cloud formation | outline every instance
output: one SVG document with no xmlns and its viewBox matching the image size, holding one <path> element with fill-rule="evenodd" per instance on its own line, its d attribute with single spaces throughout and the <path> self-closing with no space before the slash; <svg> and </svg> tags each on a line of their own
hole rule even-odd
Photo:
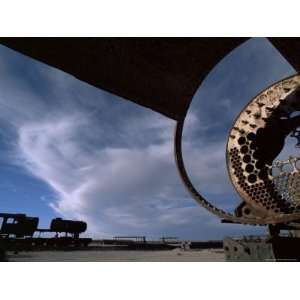
<svg viewBox="0 0 300 300">
<path fill-rule="evenodd" d="M 246 230 L 236 225 L 219 228 L 219 220 L 209 214 L 195 203 L 184 189 L 177 172 L 173 155 L 173 138 L 175 122 L 156 113 L 89 86 L 61 72 L 17 55 L 11 51 L 2 49 L 4 59 L 0 63 L 6 73 L 0 72 L 0 113 L 1 135 L 9 137 L 9 158 L 12 163 L 27 171 L 28 176 L 34 176 L 49 185 L 55 194 L 52 200 L 41 196 L 56 213 L 64 217 L 86 220 L 89 225 L 89 233 L 96 237 L 102 237 L 123 234 L 138 234 L 158 237 L 164 234 L 175 235 L 184 238 L 220 238 L 225 234 L 237 233 Z M 194 102 L 206 96 L 215 102 L 217 97 L 220 105 L 202 106 L 201 110 L 191 107 L 185 127 L 184 146 L 184 158 L 194 182 L 206 196 L 213 199 L 224 208 L 232 209 L 236 203 L 231 203 L 232 199 L 236 200 L 227 176 L 224 155 L 225 143 L 224 136 L 220 136 L 220 127 L 232 123 L 232 107 L 238 96 L 228 93 L 235 72 L 230 76 L 220 81 L 216 73 L 216 81 L 211 80 L 204 90 L 207 94 L 197 94 Z M 278 62 L 278 54 L 272 59 Z M 221 117 L 211 117 L 212 113 Z"/>
</svg>

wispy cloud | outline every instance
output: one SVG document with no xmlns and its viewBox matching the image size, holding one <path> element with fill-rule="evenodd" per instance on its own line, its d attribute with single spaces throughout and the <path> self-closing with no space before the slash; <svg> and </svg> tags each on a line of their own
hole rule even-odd
<svg viewBox="0 0 300 300">
<path fill-rule="evenodd" d="M 22 69 L 24 79 L 20 78 L 20 71 L 16 65 L 13 69 L 7 65 L 13 62 L 16 57 L 7 57 L 10 61 L 0 60 L 6 74 L 0 71 L 0 115 L 0 122 L 9 134 L 11 162 L 26 170 L 29 175 L 38 178 L 50 186 L 56 196 L 52 199 L 42 198 L 57 213 L 67 218 L 82 219 L 88 221 L 90 233 L 96 236 L 107 236 L 132 233 L 159 236 L 163 234 L 170 234 L 188 238 L 219 238 L 226 233 L 241 232 L 239 227 L 216 227 L 219 220 L 211 216 L 194 202 L 185 190 L 176 169 L 173 153 L 173 138 L 175 122 L 149 110 L 123 100 L 94 88 L 60 72 L 36 63 L 26 61 L 27 67 Z M 222 77 L 221 86 L 215 86 L 219 81 L 217 73 L 216 80 L 212 80 L 205 88 L 206 94 L 195 96 L 204 99 L 209 96 L 210 101 L 220 100 L 220 105 L 201 105 L 201 109 L 191 107 L 185 127 L 184 144 L 184 158 L 193 181 L 205 195 L 217 199 L 223 207 L 232 208 L 228 203 L 232 195 L 232 189 L 227 176 L 225 162 L 225 140 L 219 134 L 219 127 L 232 122 L 232 117 L 236 112 L 231 110 L 237 95 L 224 95 L 231 87 L 232 76 Z M 35 87 L 38 83 L 31 73 L 33 63 L 36 77 L 41 79 L 41 86 Z"/>
</svg>

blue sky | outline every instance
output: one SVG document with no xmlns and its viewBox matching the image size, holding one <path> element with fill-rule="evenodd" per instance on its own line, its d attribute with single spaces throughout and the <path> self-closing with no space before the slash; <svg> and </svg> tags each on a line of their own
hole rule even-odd
<svg viewBox="0 0 300 300">
<path fill-rule="evenodd" d="M 47 227 L 51 219 L 58 216 L 87 221 L 90 235 L 98 238 L 124 234 L 146 235 L 155 238 L 165 235 L 170 235 L 188 239 L 212 239 L 221 238 L 225 235 L 236 235 L 262 232 L 261 228 L 219 224 L 219 219 L 210 215 L 191 198 L 183 186 L 177 173 L 173 155 L 173 138 L 175 122 L 159 114 L 84 83 L 65 73 L 33 60 L 0 45 L 0 161 L 1 165 L 0 210 L 6 212 L 21 212 L 40 217 L 40 227 Z M 231 211 L 238 203 L 238 197 L 230 185 L 225 166 L 225 146 L 227 134 L 234 119 L 245 104 L 254 96 L 268 85 L 295 72 L 266 39 L 258 38 L 247 42 L 231 53 L 216 66 L 201 85 L 192 102 L 184 129 L 183 152 L 185 163 L 195 185 L 210 201 Z"/>
</svg>

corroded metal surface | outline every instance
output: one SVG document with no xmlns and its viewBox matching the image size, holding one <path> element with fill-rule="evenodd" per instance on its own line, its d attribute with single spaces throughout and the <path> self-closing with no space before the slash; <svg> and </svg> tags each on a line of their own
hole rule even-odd
<svg viewBox="0 0 300 300">
<path fill-rule="evenodd" d="M 214 66 L 231 51 L 247 40 L 249 38 L 198 38 L 81 38 L 7 38 L 1 37 L 0 43 L 10 48 L 71 74 L 77 78 L 97 87 L 111 92 L 124 98 L 161 113 L 172 119 L 178 120 L 185 115 L 195 92 L 203 80 Z M 281 52 L 284 57 L 297 71 L 300 67 L 299 59 L 300 43 L 300 38 L 283 38 L 273 37 L 269 39 L 276 48 Z"/>
<path fill-rule="evenodd" d="M 272 169 L 273 167 L 273 183 L 274 181 L 276 191 L 285 199 L 289 202 L 293 204 L 293 206 L 299 206 L 300 202 L 300 171 L 299 167 L 300 157 L 296 157 L 290 156 L 287 160 L 281 161 L 283 160 L 276 160 L 273 164 Z"/>
<path fill-rule="evenodd" d="M 266 238 L 260 237 L 249 237 L 247 238 L 236 239 L 230 238 L 225 238 L 223 242 L 224 246 L 224 250 L 226 261 L 230 261 L 234 262 L 238 261 L 243 262 L 250 262 L 277 261 L 272 248 L 272 243 L 267 242 Z"/>
<path fill-rule="evenodd" d="M 214 206 L 197 191 L 191 182 L 185 168 L 182 157 L 181 140 L 184 120 L 178 122 L 175 139 L 175 156 L 179 172 L 184 183 L 191 195 L 203 206 L 212 213 L 230 222 L 245 224 L 271 224 L 297 222 L 300 218 L 300 206 L 298 192 L 298 173 L 294 171 L 289 174 L 285 190 L 278 184 L 279 176 L 274 176 L 273 171 L 279 164 L 274 161 L 284 146 L 286 136 L 291 135 L 297 138 L 299 144 L 297 129 L 300 124 L 300 116 L 294 116 L 295 112 L 300 111 L 300 75 L 295 75 L 273 85 L 258 95 L 245 107 L 236 120 L 229 134 L 226 152 L 227 163 L 229 175 L 233 184 L 243 201 L 234 214 L 228 213 Z M 288 191 L 290 197 L 285 197 Z"/>
<path fill-rule="evenodd" d="M 286 182 L 283 189 L 280 178 L 285 179 L 281 171 L 281 178 L 273 174 L 274 167 L 278 167 L 278 162 L 273 162 L 284 147 L 286 137 L 291 134 L 295 137 L 300 121 L 299 116 L 291 116 L 296 112 L 300 110 L 300 76 L 296 75 L 279 82 L 268 88 L 257 96 L 245 107 L 236 120 L 230 132 L 227 145 L 227 156 L 228 171 L 232 182 L 237 191 L 245 202 L 237 211 L 237 215 L 242 217 L 253 216 L 258 216 L 263 219 L 271 219 L 275 220 L 281 217 L 294 214 L 298 214 L 300 206 L 297 201 L 291 201 L 291 196 L 287 197 L 289 185 L 293 191 L 297 191 L 295 185 L 292 181 L 297 175 L 295 172 L 286 177 L 291 180 L 283 180 Z"/>
<path fill-rule="evenodd" d="M 291 237 L 287 236 L 266 237 L 256 236 L 250 236 L 237 239 L 231 238 L 225 238 L 223 242 L 226 261 L 255 262 L 262 262 L 267 261 L 271 262 L 275 261 L 292 262 L 300 262 L 300 238 Z"/>
<path fill-rule="evenodd" d="M 9 38 L 1 37 L 0 43 L 6 46 L 64 71 L 90 84 L 161 113 L 170 118 L 177 120 L 184 116 L 195 93 L 202 81 L 214 66 L 230 52 L 249 38 L 206 38 L 202 37 L 192 38 L 145 38 L 141 37 L 131 38 Z"/>
</svg>

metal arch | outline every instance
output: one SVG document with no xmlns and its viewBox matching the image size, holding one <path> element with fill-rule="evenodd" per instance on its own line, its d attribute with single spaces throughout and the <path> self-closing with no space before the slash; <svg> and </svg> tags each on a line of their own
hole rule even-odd
<svg viewBox="0 0 300 300">
<path fill-rule="evenodd" d="M 178 170 L 181 178 L 185 186 L 195 200 L 201 205 L 209 211 L 214 214 L 221 218 L 230 219 L 235 219 L 235 217 L 231 214 L 219 209 L 213 205 L 202 196 L 196 189 L 193 185 L 188 175 L 183 161 L 182 152 L 182 135 L 184 123 L 184 119 L 177 122 L 175 133 L 174 148 L 175 159 Z"/>
<path fill-rule="evenodd" d="M 224 211 L 220 209 L 212 204 L 201 195 L 194 186 L 191 181 L 186 170 L 183 159 L 182 154 L 182 135 L 185 118 L 184 118 L 176 122 L 175 134 L 174 139 L 174 152 L 175 160 L 179 174 L 186 188 L 193 198 L 202 206 L 210 212 L 215 215 L 229 222 L 242 224 L 253 225 L 263 225 L 274 224 L 287 223 L 295 221 L 300 219 L 300 213 L 286 214 L 280 214 L 275 217 L 267 217 L 263 218 L 257 217 L 237 217 L 230 213 Z"/>
</svg>

